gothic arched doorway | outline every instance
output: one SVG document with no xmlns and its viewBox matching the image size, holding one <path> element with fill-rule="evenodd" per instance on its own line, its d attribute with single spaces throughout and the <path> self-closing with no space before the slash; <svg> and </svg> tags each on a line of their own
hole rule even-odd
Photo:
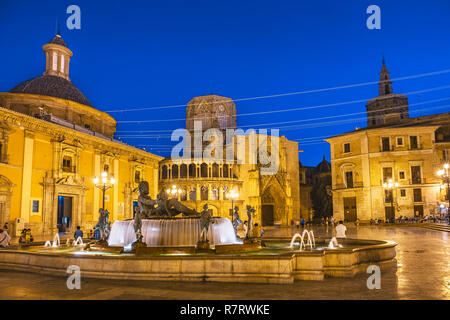
<svg viewBox="0 0 450 320">
<path fill-rule="evenodd" d="M 272 179 L 267 182 L 266 187 L 263 192 L 261 198 L 261 222 L 263 226 L 268 226 L 273 225 L 279 223 L 286 223 L 288 219 L 287 214 L 288 216 L 287 200 L 285 192 L 280 185 L 277 179 Z"/>
<path fill-rule="evenodd" d="M 262 207 L 261 218 L 261 222 L 263 226 L 272 226 L 274 225 L 275 217 L 275 201 L 272 195 L 271 194 L 269 189 L 267 189 L 263 195 L 262 198 Z"/>
</svg>

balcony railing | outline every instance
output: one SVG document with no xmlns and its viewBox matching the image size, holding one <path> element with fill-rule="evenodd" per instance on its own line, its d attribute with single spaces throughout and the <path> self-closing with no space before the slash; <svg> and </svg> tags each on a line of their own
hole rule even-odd
<svg viewBox="0 0 450 320">
<path fill-rule="evenodd" d="M 70 173 L 76 173 L 76 166 L 63 166 L 62 169 L 63 172 Z"/>
<path fill-rule="evenodd" d="M 418 144 L 414 146 L 411 146 L 410 144 L 409 150 L 419 150 L 423 149 L 422 144 Z"/>
<path fill-rule="evenodd" d="M 387 152 L 394 151 L 394 147 L 393 146 L 385 147 L 381 146 L 380 148 L 380 152 Z"/>
<path fill-rule="evenodd" d="M 351 184 L 336 184 L 335 189 L 347 189 L 358 188 L 363 187 L 363 182 L 359 181 L 358 182 L 354 182 Z"/>
<path fill-rule="evenodd" d="M 425 184 L 426 182 L 426 178 L 412 178 L 414 179 L 410 179 L 409 182 L 411 184 Z"/>
<path fill-rule="evenodd" d="M 395 147 L 392 145 L 390 145 L 388 149 L 387 145 L 386 147 L 381 146 L 380 148 L 380 152 L 389 152 L 399 150 L 403 151 L 404 149 L 404 145 L 396 147 Z M 423 148 L 422 144 L 418 144 L 417 146 L 410 146 L 409 145 L 408 150 L 422 150 Z"/>
<path fill-rule="evenodd" d="M 161 180 L 238 180 L 238 177 L 234 176 L 224 177 L 192 177 L 186 176 L 188 177 L 171 177 L 161 178 Z"/>
<path fill-rule="evenodd" d="M 5 154 L 0 154 L 0 163 L 8 163 L 9 161 L 9 155 Z"/>
</svg>

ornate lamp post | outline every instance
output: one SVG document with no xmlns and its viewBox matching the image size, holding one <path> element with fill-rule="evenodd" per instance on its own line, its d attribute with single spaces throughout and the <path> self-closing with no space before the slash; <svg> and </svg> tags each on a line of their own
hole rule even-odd
<svg viewBox="0 0 450 320">
<path fill-rule="evenodd" d="M 393 190 L 399 186 L 398 182 L 395 182 L 391 179 L 389 179 L 388 182 L 383 184 L 383 186 L 385 189 L 390 191 L 390 195 L 391 205 L 392 214 L 394 215 L 394 220 L 395 218 L 395 214 L 393 202 L 394 194 L 393 195 Z"/>
<path fill-rule="evenodd" d="M 173 184 L 172 189 L 167 189 L 166 192 L 168 195 L 168 196 L 172 195 L 173 198 L 176 197 L 178 198 L 179 194 L 180 196 L 182 192 L 182 189 L 177 189 L 177 187 L 178 186 L 174 185 Z"/>
<path fill-rule="evenodd" d="M 443 183 L 441 186 L 442 189 L 445 189 L 445 183 L 446 185 L 446 199 L 449 203 L 447 208 L 449 208 L 450 206 L 450 181 L 449 168 L 449 164 L 447 163 L 445 163 L 442 169 L 437 172 L 437 175 L 441 177 L 443 181 Z M 449 223 L 450 225 L 450 220 Z"/>
<path fill-rule="evenodd" d="M 238 198 L 239 196 L 239 194 L 233 190 L 231 190 L 226 194 L 226 198 L 232 200 L 231 217 L 232 215 L 232 224 L 234 221 L 234 200 Z"/>
<path fill-rule="evenodd" d="M 103 196 L 103 203 L 102 208 L 104 212 L 105 206 L 105 195 L 106 191 L 113 187 L 114 183 L 115 183 L 115 179 L 112 177 L 108 179 L 108 173 L 106 172 L 102 172 L 101 176 L 101 180 L 97 177 L 96 176 L 93 180 L 95 187 L 99 188 L 102 192 Z"/>
</svg>

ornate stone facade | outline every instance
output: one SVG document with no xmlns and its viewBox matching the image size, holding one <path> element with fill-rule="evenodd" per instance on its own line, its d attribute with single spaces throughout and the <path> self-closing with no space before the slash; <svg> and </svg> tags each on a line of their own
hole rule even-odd
<svg viewBox="0 0 450 320">
<path fill-rule="evenodd" d="M 432 115 L 413 118 L 409 118 L 407 105 L 398 106 L 402 103 L 407 103 L 406 96 L 393 94 L 389 79 L 386 75 L 387 69 L 383 62 L 380 84 L 380 96 L 370 101 L 383 101 L 386 96 L 397 100 L 396 104 L 387 104 L 382 107 L 392 109 L 381 111 L 390 121 L 381 121 L 381 113 L 375 113 L 378 120 L 372 123 L 374 118 L 368 103 L 367 127 L 326 139 L 330 144 L 331 154 L 333 205 L 335 219 L 339 219 L 368 221 L 372 219 L 386 220 L 403 216 L 411 217 L 428 215 L 437 213 L 437 209 L 443 200 L 443 193 L 440 187 L 441 181 L 436 173 L 443 164 L 449 162 L 450 136 L 450 113 Z M 390 191 L 382 185 L 390 179 L 398 183 L 398 187 Z"/>
<path fill-rule="evenodd" d="M 158 182 L 158 162 L 163 158 L 125 144 L 112 138 L 115 131 L 116 121 L 109 115 L 81 102 L 84 95 L 72 95 L 80 90 L 67 90 L 68 74 L 68 49 L 60 40 L 43 47 L 47 53 L 47 59 L 54 57 L 53 50 L 59 62 L 47 61 L 45 77 L 54 77 L 50 80 L 38 80 L 39 85 L 30 85 L 39 91 L 31 93 L 27 91 L 29 87 L 19 85 L 12 92 L 0 93 L 0 223 L 10 222 L 12 234 L 16 235 L 24 226 L 32 229 L 33 234 L 55 234 L 58 230 L 69 231 L 79 225 L 86 231 L 96 223 L 101 202 L 101 191 L 94 187 L 93 178 L 105 171 L 116 180 L 114 187 L 106 193 L 105 208 L 111 213 L 110 221 L 133 217 L 133 209 L 138 196 L 136 189 L 139 182 L 144 179 L 150 182 L 151 195 L 156 197 Z M 55 80 L 60 77 L 63 81 Z"/>
<path fill-rule="evenodd" d="M 278 169 L 276 173 L 267 175 L 262 172 L 265 166 L 248 160 L 252 157 L 258 158 L 259 150 L 263 142 L 271 141 L 270 136 L 255 133 L 247 135 L 238 135 L 233 138 L 231 144 L 234 149 L 234 155 L 231 161 L 226 158 L 227 146 L 223 146 L 223 158 L 196 158 L 192 151 L 192 157 L 173 160 L 169 158 L 161 161 L 159 174 L 160 190 L 170 189 L 174 186 L 183 192 L 175 196 L 187 206 L 200 212 L 206 202 L 215 216 L 231 218 L 232 212 L 232 204 L 239 207 L 241 220 L 245 220 L 245 205 L 250 205 L 256 209 L 255 221 L 264 225 L 272 225 L 276 223 L 287 225 L 294 219 L 299 219 L 298 144 L 283 137 L 279 137 Z M 207 129 L 214 128 L 221 130 L 229 129 L 236 129 L 236 110 L 234 102 L 229 98 L 211 95 L 193 98 L 188 104 L 186 124 L 189 132 L 194 136 L 194 121 L 202 121 L 202 135 Z M 232 190 L 239 195 L 238 199 L 233 200 L 226 195 Z M 237 155 L 238 151 L 243 145 L 245 157 L 241 160 Z M 250 147 L 251 141 L 255 141 L 258 146 L 254 148 Z M 202 143 L 202 152 L 209 142 Z"/>
</svg>

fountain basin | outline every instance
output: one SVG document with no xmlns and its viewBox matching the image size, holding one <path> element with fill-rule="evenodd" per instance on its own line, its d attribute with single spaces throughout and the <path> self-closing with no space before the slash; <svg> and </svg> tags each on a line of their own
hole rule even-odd
<svg viewBox="0 0 450 320">
<path fill-rule="evenodd" d="M 391 241 L 348 239 L 342 240 L 343 248 L 328 249 L 327 245 L 330 239 L 316 239 L 316 249 L 303 251 L 289 249 L 290 238 L 265 238 L 264 242 L 266 246 L 258 250 L 252 251 L 190 254 L 191 253 L 161 254 L 157 252 L 153 255 L 140 256 L 133 254 L 121 254 L 110 252 L 83 251 L 78 247 L 58 248 L 45 248 L 41 246 L 13 249 L 2 249 L 0 256 L 0 269 L 21 271 L 67 277 L 67 266 L 76 265 L 80 267 L 83 278 L 117 279 L 130 280 L 162 280 L 275 283 L 292 283 L 296 280 L 322 280 L 326 277 L 352 277 L 357 274 L 366 272 L 367 267 L 372 264 L 379 266 L 382 270 L 396 266 L 395 253 L 396 243 Z"/>
<path fill-rule="evenodd" d="M 190 218 L 143 219 L 141 228 L 144 242 L 150 247 L 195 246 L 199 240 L 200 231 L 200 220 L 197 216 Z M 236 237 L 233 227 L 229 219 L 217 217 L 214 217 L 208 232 L 208 238 L 211 245 L 220 245 L 237 244 L 242 243 Z M 136 236 L 134 230 L 134 220 L 123 220 L 114 222 L 108 241 L 108 245 L 114 247 L 125 247 L 136 241 Z"/>
</svg>

